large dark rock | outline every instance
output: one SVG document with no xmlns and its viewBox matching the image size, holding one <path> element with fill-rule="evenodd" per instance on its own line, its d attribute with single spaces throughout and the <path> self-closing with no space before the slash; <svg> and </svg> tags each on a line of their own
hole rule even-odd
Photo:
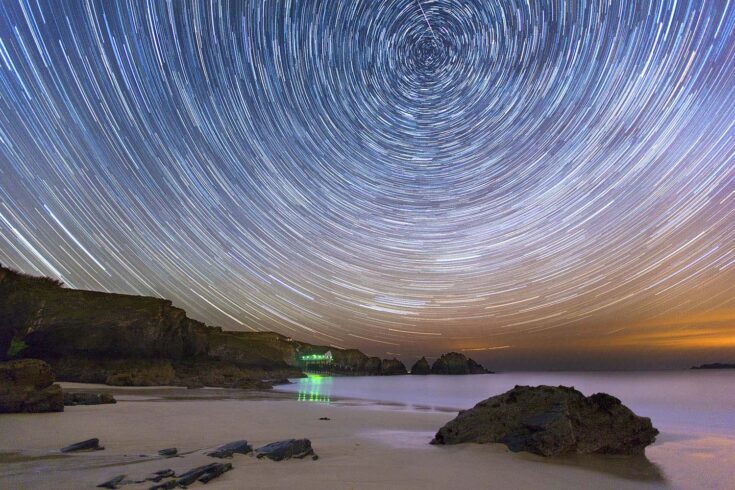
<svg viewBox="0 0 735 490">
<path fill-rule="evenodd" d="M 455 444 L 467 442 L 486 443 L 505 443 L 511 451 L 526 451 L 545 456 L 551 456 L 569 453 L 592 454 L 642 454 L 647 445 L 653 443 L 658 432 L 652 425 L 649 418 L 637 416 L 615 397 L 602 393 L 586 397 L 574 388 L 543 386 L 534 387 L 517 386 L 511 390 L 478 403 L 474 408 L 462 412 L 438 431 L 431 444 Z"/>
<path fill-rule="evenodd" d="M 64 400 L 61 387 L 55 384 L 53 372 L 47 363 L 36 359 L 23 359 L 0 363 L 0 413 L 12 413 L 25 412 L 30 413 L 64 411 Z"/>
<path fill-rule="evenodd" d="M 403 375 L 408 374 L 404 364 L 401 361 L 394 358 L 395 359 L 390 360 L 386 359 L 382 360 L 381 364 L 380 375 Z"/>
<path fill-rule="evenodd" d="M 431 370 L 431 374 L 450 375 L 484 374 L 489 372 L 473 360 L 460 353 L 454 352 L 444 354 L 433 363 Z"/>
<path fill-rule="evenodd" d="M 315 456 L 309 439 L 289 439 L 268 444 L 255 450 L 257 458 L 266 457 L 275 461 L 280 461 L 284 459 L 297 458 L 303 458 L 310 455 Z"/>
<path fill-rule="evenodd" d="M 71 392 L 65 391 L 63 394 L 65 406 L 88 405 L 115 404 L 116 400 L 111 394 L 107 393 L 81 392 Z"/>
<path fill-rule="evenodd" d="M 425 357 L 422 357 L 411 367 L 410 374 L 415 375 L 426 375 L 431 374 L 431 369 L 429 364 Z"/>
</svg>

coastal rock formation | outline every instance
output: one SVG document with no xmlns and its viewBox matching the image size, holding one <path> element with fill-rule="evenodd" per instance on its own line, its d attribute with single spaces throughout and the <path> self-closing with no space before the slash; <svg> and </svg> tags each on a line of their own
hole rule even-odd
<svg viewBox="0 0 735 490">
<path fill-rule="evenodd" d="M 356 349 L 341 349 L 304 343 L 273 332 L 229 332 L 188 318 L 184 310 L 174 307 L 170 301 L 157 298 L 68 289 L 59 282 L 49 278 L 30 276 L 0 266 L 0 359 L 33 357 L 47 361 L 56 373 L 59 380 L 126 386 L 176 385 L 193 387 L 210 386 L 234 388 L 267 388 L 272 386 L 262 380 L 303 377 L 299 362 L 304 355 L 331 352 L 333 361 L 328 368 L 331 374 L 360 375 L 405 374 L 400 363 L 368 356 Z"/>
<path fill-rule="evenodd" d="M 79 392 L 71 392 L 65 391 L 63 394 L 64 406 L 87 405 L 115 404 L 116 400 L 111 394 L 107 393 Z"/>
<path fill-rule="evenodd" d="M 9 413 L 26 412 L 30 413 L 60 411 L 64 410 L 64 400 L 61 387 L 54 383 L 54 376 L 50 366 L 41 360 L 31 359 L 23 359 L 0 363 L 0 413 Z"/>
<path fill-rule="evenodd" d="M 255 450 L 256 458 L 266 457 L 274 461 L 280 461 L 284 459 L 297 458 L 301 459 L 307 456 L 311 455 L 316 459 L 311 443 L 310 439 L 289 439 L 268 444 Z"/>
<path fill-rule="evenodd" d="M 431 374 L 431 369 L 429 364 L 425 357 L 422 357 L 411 367 L 410 374 L 415 375 L 426 375 Z"/>
<path fill-rule="evenodd" d="M 198 480 L 204 483 L 207 483 L 213 479 L 232 469 L 232 463 L 212 463 L 210 464 L 194 468 L 180 475 L 175 481 L 177 486 L 185 487 L 193 483 Z M 156 488 L 175 488 L 162 486 Z"/>
<path fill-rule="evenodd" d="M 431 368 L 431 374 L 450 375 L 483 374 L 490 373 L 486 369 L 472 359 L 468 359 L 465 355 L 455 352 L 444 354 L 438 359 L 434 363 Z"/>
<path fill-rule="evenodd" d="M 104 450 L 104 447 L 100 446 L 98 438 L 94 438 L 86 440 L 80 442 L 69 445 L 61 449 L 61 452 L 64 453 L 84 451 L 93 451 Z"/>
<path fill-rule="evenodd" d="M 505 443 L 512 452 L 525 451 L 545 456 L 551 456 L 569 453 L 592 454 L 642 454 L 647 445 L 653 443 L 658 432 L 652 425 L 649 418 L 637 416 L 615 397 L 602 393 L 586 397 L 574 388 L 543 386 L 534 387 L 517 386 L 506 393 L 484 400 L 471 409 L 462 412 L 438 431 L 431 444 L 455 444 L 467 442 L 486 443 Z"/>
<path fill-rule="evenodd" d="M 404 375 L 408 373 L 405 366 L 401 361 L 394 358 L 390 360 L 385 359 L 381 361 L 380 375 Z"/>
<path fill-rule="evenodd" d="M 235 453 L 242 454 L 247 454 L 252 452 L 252 448 L 246 440 L 239 440 L 223 445 L 208 453 L 207 454 L 208 456 L 216 458 L 231 458 Z"/>
</svg>

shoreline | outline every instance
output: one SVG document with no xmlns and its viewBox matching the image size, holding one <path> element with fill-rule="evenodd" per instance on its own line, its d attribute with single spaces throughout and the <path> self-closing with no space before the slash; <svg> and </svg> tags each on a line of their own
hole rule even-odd
<svg viewBox="0 0 735 490">
<path fill-rule="evenodd" d="M 635 460 L 635 469 L 624 478 L 625 468 L 631 466 L 631 458 L 608 458 L 597 468 L 583 457 L 552 461 L 525 453 L 513 453 L 499 444 L 440 447 L 428 445 L 437 428 L 455 416 L 455 412 L 409 409 L 399 406 L 353 403 L 308 403 L 289 398 L 247 398 L 223 398 L 215 395 L 218 390 L 208 390 L 192 398 L 168 398 L 177 388 L 142 389 L 155 399 L 137 400 L 136 388 L 104 387 L 120 398 L 116 405 L 81 406 L 69 407 L 62 413 L 38 414 L 12 414 L 0 416 L 0 488 L 91 488 L 121 473 L 134 480 L 168 467 L 180 472 L 213 461 L 231 461 L 234 469 L 208 484 L 207 488 L 379 488 L 445 488 L 461 483 L 466 488 L 662 488 L 666 484 L 655 465 L 645 460 Z M 238 455 L 231 460 L 214 460 L 202 454 L 208 449 L 238 439 L 247 439 L 255 448 L 276 440 L 308 437 L 320 458 L 274 462 Z M 90 437 L 99 437 L 105 451 L 62 455 L 57 448 Z M 157 450 L 176 446 L 184 457 L 159 458 Z M 132 490 L 149 488 L 152 483 L 125 485 Z M 101 389 L 96 385 L 74 385 L 74 388 Z"/>
<path fill-rule="evenodd" d="M 702 488 L 725 489 L 735 475 L 735 438 L 727 434 L 670 426 L 664 427 L 656 442 L 647 448 L 645 457 L 581 456 L 545 458 L 527 453 L 512 453 L 502 444 L 433 446 L 428 443 L 440 427 L 456 416 L 456 410 L 441 410 L 434 406 L 330 396 L 316 401 L 299 398 L 298 393 L 273 390 L 259 391 L 218 388 L 148 387 L 123 387 L 75 383 L 61 383 L 66 390 L 110 392 L 119 400 L 115 405 L 67 406 L 64 413 L 0 414 L 0 488 L 78 489 L 91 488 L 122 473 L 132 480 L 141 479 L 156 471 L 171 468 L 178 473 L 212 462 L 231 462 L 235 469 L 210 482 L 206 488 L 386 489 L 477 488 L 583 488 L 604 489 Z M 247 455 L 221 460 L 205 456 L 209 449 L 243 438 L 255 448 L 278 440 L 309 437 L 319 460 L 266 461 Z M 59 450 L 63 446 L 97 436 L 105 450 L 86 453 L 61 454 Z M 158 450 L 176 446 L 183 457 L 166 458 L 158 456 Z M 149 489 L 154 483 L 124 485 L 131 490 Z M 199 482 L 191 488 L 204 488 Z"/>
</svg>

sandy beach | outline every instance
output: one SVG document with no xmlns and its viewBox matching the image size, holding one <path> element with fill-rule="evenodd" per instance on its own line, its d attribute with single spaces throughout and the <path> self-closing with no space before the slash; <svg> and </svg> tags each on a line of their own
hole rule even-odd
<svg viewBox="0 0 735 490">
<path fill-rule="evenodd" d="M 687 481 L 668 482 L 658 466 L 643 458 L 579 458 L 564 460 L 550 460 L 528 454 L 510 452 L 502 445 L 461 445 L 442 448 L 428 444 L 436 429 L 454 417 L 456 413 L 346 401 L 333 401 L 329 404 L 300 402 L 280 393 L 257 394 L 242 392 L 242 399 L 223 398 L 231 393 L 220 390 L 150 389 L 111 389 L 119 400 L 115 405 L 67 407 L 65 413 L 0 415 L 0 489 L 90 489 L 116 475 L 125 473 L 129 479 L 141 479 L 157 470 L 173 468 L 177 473 L 214 460 L 204 455 L 205 450 L 237 439 L 246 439 L 255 447 L 281 439 L 308 437 L 320 458 L 275 462 L 237 454 L 231 461 L 235 469 L 208 484 L 206 488 L 221 489 L 237 488 L 364 489 L 406 488 L 411 489 L 444 488 L 589 488 L 604 489 L 686 487 Z M 57 450 L 62 446 L 96 436 L 106 448 L 98 452 L 63 455 Z M 184 456 L 165 459 L 157 455 L 159 448 L 177 447 Z M 665 440 L 648 450 L 655 455 L 666 444 Z M 133 489 L 151 487 L 150 483 L 123 487 Z"/>
</svg>

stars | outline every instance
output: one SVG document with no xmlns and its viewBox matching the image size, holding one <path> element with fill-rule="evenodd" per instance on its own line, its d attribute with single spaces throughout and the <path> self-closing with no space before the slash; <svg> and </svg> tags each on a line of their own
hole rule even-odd
<svg viewBox="0 0 735 490">
<path fill-rule="evenodd" d="M 144 2 L 129 0 L 78 3 L 12 0 L 0 3 L 0 262 L 28 272 L 50 274 L 78 287 L 168 297 L 196 318 L 233 329 L 274 330 L 308 340 L 389 349 L 425 349 L 459 337 L 470 348 L 513 351 L 538 333 L 646 329 L 645 320 L 664 314 L 696 315 L 735 307 L 735 91 L 735 5 L 720 2 L 522 1 L 377 0 L 368 2 Z"/>
</svg>

